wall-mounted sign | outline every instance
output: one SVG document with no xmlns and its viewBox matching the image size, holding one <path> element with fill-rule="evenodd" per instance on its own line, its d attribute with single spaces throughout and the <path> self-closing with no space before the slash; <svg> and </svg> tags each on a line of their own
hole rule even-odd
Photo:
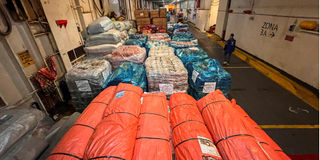
<svg viewBox="0 0 320 160">
<path fill-rule="evenodd" d="M 261 27 L 260 36 L 268 37 L 272 38 L 275 37 L 276 33 L 278 30 L 278 24 L 268 22 L 264 22 L 262 26 Z"/>
<path fill-rule="evenodd" d="M 27 51 L 29 50 L 25 50 L 25 51 L 18 53 L 18 56 L 20 60 L 24 67 L 27 67 L 33 64 L 34 64 L 34 62 L 29 52 Z"/>
</svg>

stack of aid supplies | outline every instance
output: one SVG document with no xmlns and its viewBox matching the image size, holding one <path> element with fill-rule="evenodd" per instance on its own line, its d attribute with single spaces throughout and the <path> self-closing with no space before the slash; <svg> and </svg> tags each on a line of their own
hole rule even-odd
<svg viewBox="0 0 320 160">
<path fill-rule="evenodd" d="M 258 160 L 288 160 L 290 159 L 272 139 L 252 120 L 240 106 L 236 104 L 235 100 L 229 101 L 223 94 L 219 89 L 215 91 L 210 93 L 198 101 L 197 104 L 199 110 L 208 129 L 211 134 L 215 144 L 220 152 L 223 159 L 227 159 L 231 160 L 236 159 L 247 160 L 251 159 Z"/>
<path fill-rule="evenodd" d="M 142 88 L 129 84 L 121 83 L 117 86 L 112 86 L 106 89 L 97 96 L 90 104 L 75 123 L 73 127 L 70 129 L 53 150 L 47 160 L 79 159 L 136 159 L 142 160 L 146 159 L 161 160 L 166 159 L 171 160 L 171 147 L 169 142 L 170 132 L 170 125 L 168 119 L 168 104 L 164 93 L 157 93 L 143 94 Z"/>
<path fill-rule="evenodd" d="M 112 69 L 110 63 L 106 60 L 101 59 L 97 59 L 91 58 L 93 59 L 87 59 L 78 63 L 69 71 L 67 73 L 65 77 L 71 96 L 73 105 L 74 105 L 77 112 L 82 112 L 93 99 L 102 91 L 102 87 L 105 81 L 111 72 Z"/>
<path fill-rule="evenodd" d="M 175 151 L 175 155 L 177 159 L 189 159 L 202 160 L 200 159 L 220 160 L 222 159 L 217 149 L 214 144 L 210 134 L 207 128 L 197 107 L 197 102 L 191 96 L 184 93 L 176 93 L 171 95 L 169 104 L 171 113 L 170 117 L 172 129 L 173 143 Z"/>
<path fill-rule="evenodd" d="M 187 71 L 180 59 L 174 55 L 174 51 L 172 47 L 162 46 L 160 47 L 152 47 L 149 52 L 149 57 L 146 59 L 145 64 L 147 75 L 149 92 L 160 91 L 164 92 L 168 95 L 178 92 L 186 92 L 188 87 L 187 76 Z"/>
<path fill-rule="evenodd" d="M 106 56 L 106 57 L 111 63 L 113 67 L 114 68 L 115 68 L 124 62 L 132 62 L 138 64 L 143 64 L 144 61 L 146 56 L 146 49 L 141 47 L 138 45 L 124 45 L 122 46 L 121 46 L 112 52 L 113 53 Z"/>
<path fill-rule="evenodd" d="M 112 21 L 107 17 L 102 17 L 97 19 L 90 24 L 88 25 L 87 30 L 89 35 L 85 43 L 85 47 L 84 49 L 85 51 L 88 55 L 103 56 L 110 53 L 117 48 L 122 45 L 121 38 L 121 32 L 115 29 L 113 29 L 114 25 Z"/>
<path fill-rule="evenodd" d="M 117 86 L 113 86 L 106 89 L 93 100 L 72 127 L 60 141 L 47 159 L 52 160 L 75 159 L 99 159 L 144 160 L 148 159 L 157 160 L 171 160 L 170 131 L 172 129 L 172 140 L 174 147 L 175 155 L 175 159 L 180 160 L 218 160 L 225 159 L 232 160 L 236 159 L 243 160 L 288 160 L 290 159 L 272 139 L 236 104 L 235 100 L 230 101 L 224 97 L 223 93 L 219 90 L 212 92 L 201 99 L 198 102 L 190 96 L 184 93 L 176 93 L 171 95 L 169 103 L 171 113 L 168 116 L 168 104 L 165 93 L 143 93 L 141 88 L 133 85 L 121 83 Z M 171 129 L 169 124 L 168 117 L 170 117 Z"/>
</svg>

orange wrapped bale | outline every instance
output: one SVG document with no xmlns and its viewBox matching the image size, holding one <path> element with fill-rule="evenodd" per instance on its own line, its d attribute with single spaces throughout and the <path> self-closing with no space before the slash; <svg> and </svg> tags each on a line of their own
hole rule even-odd
<svg viewBox="0 0 320 160">
<path fill-rule="evenodd" d="M 197 160 L 210 159 L 217 160 L 221 159 L 220 155 L 217 149 L 213 143 L 211 136 L 204 123 L 200 113 L 197 107 L 197 103 L 195 99 L 188 95 L 184 93 L 177 93 L 171 95 L 169 104 L 171 112 L 170 118 L 172 129 L 173 142 L 175 150 L 176 160 Z"/>
<path fill-rule="evenodd" d="M 140 113 L 141 103 L 140 99 L 143 92 L 142 89 L 136 86 L 129 84 L 120 83 L 117 87 L 116 92 L 108 107 L 106 108 L 103 119 L 96 128 L 88 143 L 85 153 L 84 159 L 124 159 L 128 160 L 132 159 L 134 148 L 137 130 L 138 122 L 138 117 Z"/>
<path fill-rule="evenodd" d="M 276 159 L 280 159 L 279 158 L 284 160 L 286 159 L 290 159 L 282 150 L 264 131 L 256 122 L 252 120 L 246 112 L 238 105 L 237 105 L 235 100 L 233 98 L 231 101 L 232 106 L 239 112 L 239 113 L 244 119 L 244 120 L 248 122 L 251 127 L 250 128 L 252 131 L 253 129 L 253 134 L 260 143 L 261 145 L 264 149 L 266 151 L 269 153 L 273 153 L 273 155 L 271 155 L 276 157 Z"/>
<path fill-rule="evenodd" d="M 170 124 L 168 118 L 168 104 L 165 93 L 161 92 L 159 93 L 155 93 L 143 94 L 141 100 L 142 104 L 141 108 L 141 112 L 139 118 L 139 122 L 135 147 L 133 158 L 133 160 L 145 160 L 149 159 L 156 160 L 172 160 L 172 153 L 170 143 Z"/>
<path fill-rule="evenodd" d="M 63 160 L 82 159 L 88 142 L 96 127 L 101 121 L 103 117 L 105 110 L 114 94 L 116 87 L 114 86 L 106 89 L 99 94 L 88 106 L 83 112 L 75 123 L 70 129 L 63 137 L 52 151 L 50 155 L 46 160 Z"/>
<path fill-rule="evenodd" d="M 220 90 L 216 90 L 216 91 L 209 94 L 199 100 L 197 104 L 200 111 L 203 117 L 204 121 L 208 128 L 213 138 L 215 143 L 219 150 L 223 159 L 238 159 L 243 160 L 252 159 L 267 160 L 271 159 L 275 160 L 286 159 L 290 159 L 285 155 L 283 156 L 281 152 L 273 150 L 275 143 L 270 142 L 270 139 L 266 141 L 266 135 L 260 127 L 254 128 L 258 126 L 253 120 L 249 121 L 245 112 L 241 109 L 237 108 L 235 101 L 232 103 L 226 98 Z"/>
</svg>

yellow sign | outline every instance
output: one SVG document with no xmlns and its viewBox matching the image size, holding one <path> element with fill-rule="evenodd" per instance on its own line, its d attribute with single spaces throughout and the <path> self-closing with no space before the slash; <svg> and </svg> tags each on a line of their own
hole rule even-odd
<svg viewBox="0 0 320 160">
<path fill-rule="evenodd" d="M 33 64 L 34 64 L 34 62 L 31 56 L 28 51 L 27 49 L 26 51 L 25 51 L 18 53 L 19 58 L 24 67 L 27 67 Z"/>
</svg>

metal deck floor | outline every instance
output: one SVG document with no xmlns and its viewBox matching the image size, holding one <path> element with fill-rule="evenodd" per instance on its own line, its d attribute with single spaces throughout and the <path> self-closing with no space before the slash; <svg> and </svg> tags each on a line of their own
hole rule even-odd
<svg viewBox="0 0 320 160">
<path fill-rule="evenodd" d="M 277 125 L 317 125 L 319 122 L 319 112 L 291 93 L 283 88 L 279 85 L 232 54 L 231 61 L 231 65 L 225 68 L 232 76 L 232 81 L 231 90 L 229 94 L 229 98 L 234 98 L 241 107 L 248 113 L 250 117 L 260 125 L 276 125 L 276 127 L 265 128 L 266 133 L 289 155 L 319 154 L 319 128 L 297 128 L 293 127 L 289 128 L 284 127 L 280 127 Z M 209 57 L 217 59 L 222 63 L 224 54 L 223 49 L 216 41 L 208 37 L 207 33 L 202 33 L 190 26 L 190 31 L 192 32 L 194 37 L 198 39 L 199 45 L 202 48 L 208 53 Z M 297 111 L 297 114 L 288 110 L 290 108 Z M 234 39 L 237 39 L 236 34 Z M 298 107 L 301 110 L 297 110 Z"/>
</svg>

